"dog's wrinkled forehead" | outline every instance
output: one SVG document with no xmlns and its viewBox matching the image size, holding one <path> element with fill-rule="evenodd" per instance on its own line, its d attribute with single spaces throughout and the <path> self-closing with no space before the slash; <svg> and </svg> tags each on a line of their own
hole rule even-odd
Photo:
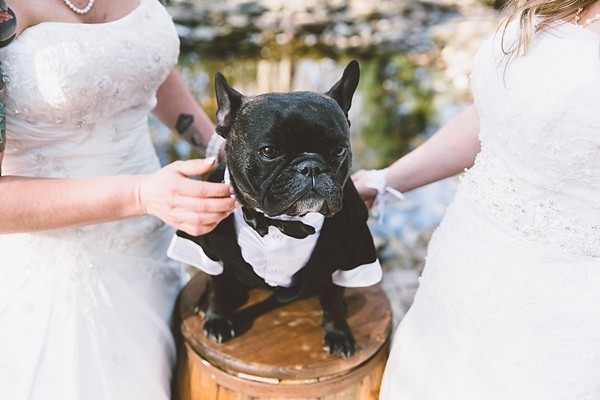
<svg viewBox="0 0 600 400">
<path fill-rule="evenodd" d="M 234 134 L 250 135 L 258 130 L 264 133 L 276 131 L 280 134 L 301 135 L 307 139 L 315 134 L 321 137 L 345 135 L 349 134 L 347 119 L 336 101 L 329 97 L 320 93 L 299 91 L 287 93 L 268 93 L 248 98 L 242 107 L 234 124 Z"/>
</svg>

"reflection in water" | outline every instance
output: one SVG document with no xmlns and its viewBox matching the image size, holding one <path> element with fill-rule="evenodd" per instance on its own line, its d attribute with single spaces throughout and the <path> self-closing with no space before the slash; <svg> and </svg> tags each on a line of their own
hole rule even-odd
<svg viewBox="0 0 600 400">
<path fill-rule="evenodd" d="M 292 62 L 290 58 L 284 58 L 280 60 L 272 60 L 262 59 L 257 61 L 257 73 L 256 77 L 257 83 L 257 93 L 274 92 L 285 92 L 293 90 L 292 83 L 292 77 L 293 73 L 292 68 Z"/>
</svg>

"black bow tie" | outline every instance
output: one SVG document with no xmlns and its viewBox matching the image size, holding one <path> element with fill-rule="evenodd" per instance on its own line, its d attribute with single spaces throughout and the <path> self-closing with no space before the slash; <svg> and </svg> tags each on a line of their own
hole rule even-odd
<svg viewBox="0 0 600 400">
<path fill-rule="evenodd" d="M 263 237 L 268 234 L 268 227 L 273 226 L 279 229 L 282 233 L 294 238 L 301 239 L 305 238 L 310 235 L 315 233 L 315 228 L 300 221 L 288 221 L 272 219 L 257 211 L 244 207 L 242 208 L 244 220 Z"/>
</svg>

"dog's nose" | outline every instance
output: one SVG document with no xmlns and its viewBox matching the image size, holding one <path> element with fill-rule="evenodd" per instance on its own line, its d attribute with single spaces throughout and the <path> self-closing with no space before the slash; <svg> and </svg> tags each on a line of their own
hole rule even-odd
<svg viewBox="0 0 600 400">
<path fill-rule="evenodd" d="M 303 161 L 297 165 L 297 171 L 301 174 L 310 177 L 314 177 L 322 173 L 323 172 L 320 166 L 316 163 L 312 161 Z"/>
</svg>

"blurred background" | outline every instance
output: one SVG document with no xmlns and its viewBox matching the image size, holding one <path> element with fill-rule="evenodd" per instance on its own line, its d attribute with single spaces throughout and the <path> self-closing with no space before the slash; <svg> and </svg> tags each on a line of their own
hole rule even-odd
<svg viewBox="0 0 600 400">
<path fill-rule="evenodd" d="M 360 168 L 382 168 L 421 143 L 471 101 L 470 81 L 471 61 L 482 40 L 494 33 L 498 23 L 501 0 L 356 0 L 170 0 L 165 3 L 177 26 L 181 42 L 181 62 L 182 72 L 198 101 L 212 118 L 215 114 L 214 73 L 220 70 L 234 88 L 244 94 L 253 95 L 269 91 L 311 90 L 325 92 L 339 79 L 346 64 L 356 58 L 361 65 L 361 78 L 350 113 L 354 171 Z M 451 178 L 405 194 L 406 200 L 388 204 L 383 220 L 373 218 L 369 221 L 384 269 L 383 286 L 391 299 L 396 324 L 411 304 L 423 264 L 428 241 L 454 194 L 458 178 Z M 163 126 L 154 120 L 155 140 L 163 163 L 196 156 L 188 145 L 172 137 Z"/>
</svg>

